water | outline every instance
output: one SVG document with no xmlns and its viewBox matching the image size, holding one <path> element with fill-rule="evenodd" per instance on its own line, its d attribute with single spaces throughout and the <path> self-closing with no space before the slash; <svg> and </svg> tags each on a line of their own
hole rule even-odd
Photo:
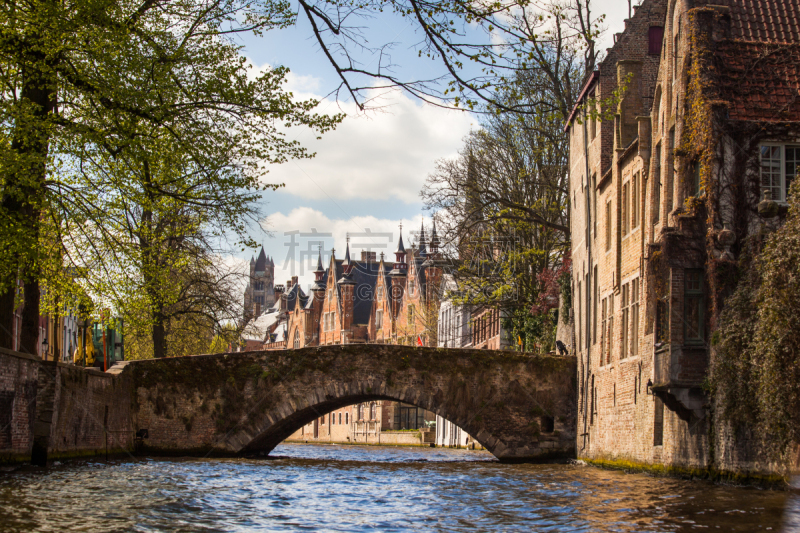
<svg viewBox="0 0 800 533">
<path fill-rule="evenodd" d="M 0 475 L 0 531 L 341 531 L 346 532 L 433 531 L 616 532 L 639 531 L 800 531 L 800 497 L 796 493 L 742 488 L 608 471 L 579 465 L 502 465 L 487 453 L 443 449 L 375 448 L 344 446 L 281 445 L 270 459 L 164 459 L 71 463 L 45 469 L 25 468 Z"/>
</svg>

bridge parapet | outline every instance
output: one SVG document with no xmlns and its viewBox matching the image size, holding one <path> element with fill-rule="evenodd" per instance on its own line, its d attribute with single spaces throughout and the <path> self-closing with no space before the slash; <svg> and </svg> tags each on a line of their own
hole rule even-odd
<svg viewBox="0 0 800 533">
<path fill-rule="evenodd" d="M 147 438 L 140 441 L 140 451 L 161 454 L 211 454 L 224 455 L 268 452 L 302 426 L 335 409 L 360 402 L 380 399 L 399 401 L 423 407 L 447 419 L 466 430 L 499 459 L 509 461 L 547 460 L 574 456 L 576 417 L 576 359 L 534 356 L 502 351 L 426 348 L 371 344 L 317 347 L 294 350 L 207 355 L 129 362 L 120 373 L 130 374 L 133 384 L 133 419 L 137 430 L 146 430 Z"/>
</svg>

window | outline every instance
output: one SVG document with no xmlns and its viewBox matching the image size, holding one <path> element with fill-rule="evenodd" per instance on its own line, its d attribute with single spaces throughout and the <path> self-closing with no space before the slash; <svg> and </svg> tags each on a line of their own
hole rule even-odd
<svg viewBox="0 0 800 533">
<path fill-rule="evenodd" d="M 581 282 L 579 281 L 577 285 L 577 341 L 579 349 L 582 345 L 582 333 L 581 322 L 582 310 L 581 287 Z"/>
<path fill-rule="evenodd" d="M 380 309 L 376 311 L 376 330 L 380 330 L 382 329 L 383 317 L 383 311 L 384 310 Z"/>
<path fill-rule="evenodd" d="M 675 33 L 673 51 L 673 83 L 677 82 L 677 74 L 679 62 L 678 51 L 679 46 L 680 42 L 680 21 L 678 21 L 677 26 L 677 30 Z"/>
<path fill-rule="evenodd" d="M 621 211 L 621 232 L 624 237 L 628 232 L 628 217 L 627 219 L 628 211 L 627 207 L 629 200 L 629 190 L 630 182 L 623 184 L 622 194 Z"/>
<path fill-rule="evenodd" d="M 363 404 L 359 404 L 357 410 L 357 420 L 362 421 L 364 418 Z"/>
<path fill-rule="evenodd" d="M 599 217 L 597 210 L 597 203 L 596 174 L 592 176 L 592 204 L 593 224 L 593 235 L 596 239 L 597 235 L 597 220 Z"/>
<path fill-rule="evenodd" d="M 685 343 L 702 343 L 704 339 L 704 303 L 703 270 L 697 269 L 686 269 L 685 274 L 684 309 Z"/>
<path fill-rule="evenodd" d="M 383 291 L 383 287 L 382 286 L 377 288 L 377 298 L 379 301 L 383 299 L 383 295 L 384 295 Z"/>
<path fill-rule="evenodd" d="M 654 178 L 653 217 L 652 222 L 654 225 L 658 224 L 660 217 L 660 204 L 662 183 L 661 182 L 661 143 L 657 143 L 655 151 Z"/>
<path fill-rule="evenodd" d="M 673 195 L 671 189 L 674 177 L 674 162 L 675 138 L 675 128 L 672 128 L 669 133 L 669 150 L 668 154 L 669 158 L 667 163 L 668 167 L 669 177 L 667 181 L 667 197 L 666 216 L 673 210 Z"/>
<path fill-rule="evenodd" d="M 414 305 L 409 303 L 408 308 L 408 318 L 407 318 L 409 325 L 411 325 L 414 319 Z"/>
<path fill-rule="evenodd" d="M 638 191 L 639 173 L 637 172 L 632 178 L 630 194 L 631 194 L 631 210 L 630 208 L 631 215 L 630 228 L 632 230 L 638 227 L 639 211 L 639 198 Z"/>
<path fill-rule="evenodd" d="M 601 310 L 602 308 L 601 333 L 601 342 L 600 365 L 603 366 L 605 359 L 606 342 L 607 332 L 607 307 L 608 299 L 606 298 L 602 300 Z"/>
<path fill-rule="evenodd" d="M 667 298 L 663 299 L 659 298 L 656 303 L 656 338 L 657 348 L 661 347 L 660 345 L 669 343 L 670 337 L 670 330 L 669 303 Z"/>
<path fill-rule="evenodd" d="M 300 334 L 299 329 L 296 329 L 295 332 L 293 346 L 295 349 L 300 348 Z"/>
<path fill-rule="evenodd" d="M 613 340 L 613 335 L 614 327 L 613 329 L 614 317 L 614 296 L 613 294 L 609 296 L 608 315 L 608 327 L 607 342 L 608 340 L 607 353 L 606 364 L 610 364 L 611 360 Z"/>
<path fill-rule="evenodd" d="M 762 145 L 760 148 L 762 193 L 769 193 L 769 199 L 784 203 L 787 199 L 789 187 L 797 173 L 800 162 L 800 146 L 794 145 Z"/>
<path fill-rule="evenodd" d="M 613 225 L 612 216 L 612 212 L 611 201 L 609 200 L 606 205 L 606 250 L 607 252 L 611 250 L 612 230 L 612 223 Z"/>
<path fill-rule="evenodd" d="M 664 32 L 664 28 L 660 26 L 651 26 L 649 29 L 649 40 L 648 51 L 649 55 L 660 55 L 661 51 Z"/>
<path fill-rule="evenodd" d="M 594 287 L 593 308 L 592 337 L 592 344 L 596 344 L 597 338 L 597 329 L 598 315 L 597 317 L 599 295 L 598 290 L 598 268 L 596 265 L 594 268 Z"/>
<path fill-rule="evenodd" d="M 370 404 L 370 419 L 374 421 L 375 419 L 376 421 L 377 417 L 376 402 L 375 404 L 374 402 Z"/>
<path fill-rule="evenodd" d="M 349 424 L 349 413 L 346 412 L 345 415 L 345 424 Z"/>
<path fill-rule="evenodd" d="M 630 285 L 626 284 L 622 286 L 621 294 L 622 298 L 621 307 L 622 314 L 621 333 L 621 346 L 620 359 L 625 359 L 628 354 L 628 336 L 629 314 L 629 293 Z"/>
<path fill-rule="evenodd" d="M 691 195 L 695 197 L 702 195 L 703 190 L 701 186 L 701 165 L 699 161 L 695 161 L 692 166 L 692 186 Z"/>
<path fill-rule="evenodd" d="M 654 430 L 654 446 L 659 446 L 663 445 L 663 423 L 664 407 L 661 398 L 655 396 Z"/>
<path fill-rule="evenodd" d="M 639 339 L 638 334 L 639 312 L 639 303 L 640 281 L 638 278 L 632 282 L 631 287 L 631 344 L 630 355 L 634 357 L 638 355 L 638 351 Z"/>
</svg>

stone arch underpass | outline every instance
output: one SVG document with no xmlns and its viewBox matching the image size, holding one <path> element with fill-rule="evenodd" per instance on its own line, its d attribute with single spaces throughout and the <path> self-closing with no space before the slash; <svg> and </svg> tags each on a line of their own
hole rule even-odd
<svg viewBox="0 0 800 533">
<path fill-rule="evenodd" d="M 125 362 L 114 371 L 130 387 L 132 426 L 137 435 L 137 449 L 140 453 L 191 455 L 244 455 L 268 452 L 303 425 L 328 412 L 355 403 L 379 399 L 400 401 L 427 409 L 462 427 L 501 461 L 541 461 L 575 456 L 576 362 L 574 358 L 535 356 L 502 351 L 426 348 L 391 345 L 363 344 L 276 351 L 247 352 Z"/>
</svg>

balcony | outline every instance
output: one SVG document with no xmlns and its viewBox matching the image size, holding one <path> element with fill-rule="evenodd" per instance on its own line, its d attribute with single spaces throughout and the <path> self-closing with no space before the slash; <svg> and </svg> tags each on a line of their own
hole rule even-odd
<svg viewBox="0 0 800 533">
<path fill-rule="evenodd" d="M 653 392 L 663 400 L 666 406 L 681 418 L 688 421 L 704 418 L 704 406 L 706 398 L 702 388 L 708 369 L 708 352 L 704 346 L 685 346 L 667 345 L 656 349 L 654 356 L 654 382 L 652 388 Z"/>
</svg>

